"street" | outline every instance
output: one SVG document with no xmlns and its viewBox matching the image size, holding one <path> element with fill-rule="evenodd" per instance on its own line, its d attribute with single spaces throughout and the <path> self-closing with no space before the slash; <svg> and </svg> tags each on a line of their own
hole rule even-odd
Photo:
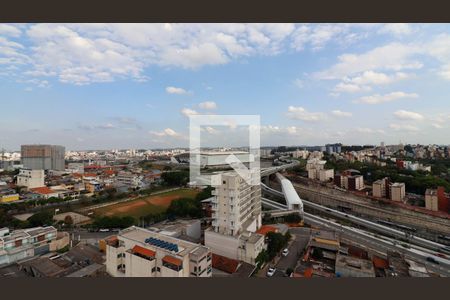
<svg viewBox="0 0 450 300">
<path fill-rule="evenodd" d="M 274 277 L 284 277 L 287 269 L 292 268 L 290 269 L 294 270 L 298 260 L 301 258 L 301 254 L 307 245 L 310 237 L 310 228 L 297 227 L 299 228 L 290 228 L 289 231 L 293 236 L 293 240 L 290 246 L 288 247 L 289 253 L 285 258 L 283 255 L 275 266 L 277 270 Z"/>
</svg>

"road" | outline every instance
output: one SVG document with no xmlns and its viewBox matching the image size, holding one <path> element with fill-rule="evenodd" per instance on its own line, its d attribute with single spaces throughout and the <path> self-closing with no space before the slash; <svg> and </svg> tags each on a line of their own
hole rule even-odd
<svg viewBox="0 0 450 300">
<path fill-rule="evenodd" d="M 294 239 L 291 245 L 288 247 L 289 253 L 286 257 L 282 256 L 276 265 L 277 272 L 275 273 L 274 277 L 284 277 L 287 269 L 290 268 L 294 270 L 298 260 L 299 260 L 303 251 L 306 247 L 308 243 L 310 236 L 310 228 L 304 228 L 298 227 L 300 228 L 290 228 L 289 231 L 292 235 Z"/>
</svg>

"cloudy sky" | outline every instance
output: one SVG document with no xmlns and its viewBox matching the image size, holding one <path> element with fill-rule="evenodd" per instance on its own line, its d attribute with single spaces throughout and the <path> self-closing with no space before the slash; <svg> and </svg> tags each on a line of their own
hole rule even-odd
<svg viewBox="0 0 450 300">
<path fill-rule="evenodd" d="M 261 116 L 261 144 L 266 145 L 320 145 L 331 142 L 351 144 L 377 143 L 425 143 L 450 144 L 450 26 L 442 24 L 0 24 L 0 147 L 15 151 L 23 143 L 51 143 L 64 145 L 69 149 L 145 148 L 188 146 L 189 114 L 248 114 Z M 205 127 L 201 135 L 205 143 L 214 146 L 247 144 L 246 128 L 228 127 Z"/>
</svg>

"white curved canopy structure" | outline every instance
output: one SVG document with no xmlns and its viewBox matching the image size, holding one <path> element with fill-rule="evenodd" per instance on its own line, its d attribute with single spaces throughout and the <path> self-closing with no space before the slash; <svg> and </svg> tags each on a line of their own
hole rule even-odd
<svg viewBox="0 0 450 300">
<path fill-rule="evenodd" d="M 276 173 L 277 178 L 280 182 L 282 187 L 282 191 L 285 197 L 287 205 L 289 210 L 300 210 L 303 214 L 303 203 L 300 197 L 299 197 L 290 180 L 286 179 L 282 174 Z"/>
</svg>

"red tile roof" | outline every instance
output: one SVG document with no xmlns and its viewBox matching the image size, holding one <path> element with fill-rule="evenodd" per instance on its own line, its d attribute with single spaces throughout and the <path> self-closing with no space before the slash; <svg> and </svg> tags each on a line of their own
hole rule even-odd
<svg viewBox="0 0 450 300">
<path fill-rule="evenodd" d="M 162 260 L 165 262 L 178 266 L 182 266 L 182 260 L 174 257 L 172 256 L 167 255 L 165 256 L 164 256 Z"/>
<path fill-rule="evenodd" d="M 212 266 L 215 268 L 228 273 L 231 274 L 236 272 L 239 266 L 239 261 L 219 255 L 213 253 L 212 256 Z"/>
<path fill-rule="evenodd" d="M 276 227 L 267 225 L 265 225 L 261 226 L 261 228 L 257 231 L 255 232 L 263 235 L 265 235 L 270 232 L 278 232 L 278 229 Z"/>
<path fill-rule="evenodd" d="M 43 194 L 50 194 L 55 193 L 54 191 L 47 187 L 40 187 L 36 188 L 31 188 L 30 191 L 34 192 L 32 193 Z"/>
<path fill-rule="evenodd" d="M 86 173 L 82 176 L 87 177 L 97 177 L 97 174 L 95 173 Z"/>
<path fill-rule="evenodd" d="M 135 245 L 132 250 L 133 253 L 135 253 L 148 257 L 155 257 L 156 253 L 155 251 L 142 247 L 138 245 Z"/>
</svg>

